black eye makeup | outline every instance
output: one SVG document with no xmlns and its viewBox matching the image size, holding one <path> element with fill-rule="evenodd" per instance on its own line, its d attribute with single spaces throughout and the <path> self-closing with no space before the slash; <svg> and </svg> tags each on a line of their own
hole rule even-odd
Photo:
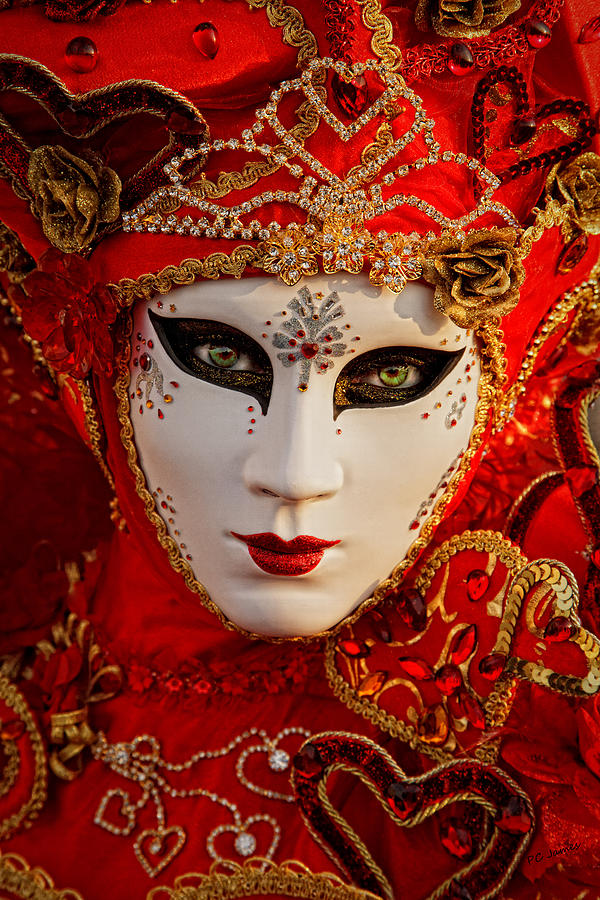
<svg viewBox="0 0 600 900">
<path fill-rule="evenodd" d="M 261 406 L 262 413 L 266 414 L 271 394 L 273 374 L 270 360 L 263 348 L 247 335 L 231 326 L 215 321 L 192 318 L 174 318 L 159 316 L 149 309 L 150 320 L 163 347 L 175 364 L 186 373 L 215 385 L 247 394 L 255 398 Z"/>
<path fill-rule="evenodd" d="M 259 402 L 263 415 L 267 414 L 273 383 L 273 372 L 271 362 L 265 350 L 248 335 L 229 325 L 211 320 L 163 317 L 150 310 L 149 317 L 159 339 L 166 352 L 176 365 L 185 372 L 211 384 L 250 395 Z M 427 395 L 451 372 L 462 356 L 465 348 L 453 352 L 417 347 L 385 347 L 368 352 L 350 360 L 337 377 L 333 397 L 333 416 L 334 420 L 346 409 L 403 405 Z"/>
<path fill-rule="evenodd" d="M 455 367 L 464 353 L 465 348 L 451 352 L 419 347 L 388 347 L 374 350 L 352 359 L 338 376 L 334 390 L 334 420 L 344 409 L 402 405 L 423 397 L 436 387 Z"/>
</svg>

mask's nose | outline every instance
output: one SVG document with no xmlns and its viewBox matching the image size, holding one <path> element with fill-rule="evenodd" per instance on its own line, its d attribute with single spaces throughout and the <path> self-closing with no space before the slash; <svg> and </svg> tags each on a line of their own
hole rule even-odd
<svg viewBox="0 0 600 900">
<path fill-rule="evenodd" d="M 334 496 L 343 485 L 343 469 L 337 457 L 339 446 L 333 419 L 332 386 L 326 377 L 318 384 L 318 374 L 305 393 L 300 392 L 295 383 L 289 383 L 273 393 L 267 415 L 257 430 L 255 446 L 247 460 L 244 471 L 245 484 L 253 492 L 275 497 L 288 502 L 297 502 L 324 499 Z"/>
</svg>

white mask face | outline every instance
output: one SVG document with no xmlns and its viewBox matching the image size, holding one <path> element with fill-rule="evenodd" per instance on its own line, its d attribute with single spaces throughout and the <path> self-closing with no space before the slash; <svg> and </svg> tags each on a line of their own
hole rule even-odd
<svg viewBox="0 0 600 900">
<path fill-rule="evenodd" d="M 334 626 L 366 599 L 407 552 L 467 446 L 474 419 L 480 368 L 474 339 L 434 310 L 430 288 L 412 283 L 399 296 L 372 287 L 365 276 L 316 276 L 293 288 L 266 278 L 197 283 L 137 307 L 134 322 L 130 388 L 135 444 L 158 510 L 194 573 L 228 619 L 249 632 L 273 636 L 309 636 Z"/>
</svg>

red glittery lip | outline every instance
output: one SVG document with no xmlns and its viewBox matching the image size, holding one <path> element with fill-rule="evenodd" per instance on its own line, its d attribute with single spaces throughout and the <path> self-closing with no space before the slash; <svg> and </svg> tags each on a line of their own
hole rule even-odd
<svg viewBox="0 0 600 900">
<path fill-rule="evenodd" d="M 307 535 L 300 535 L 290 541 L 286 541 L 273 533 L 264 533 L 244 535 L 231 531 L 232 535 L 247 544 L 250 556 L 258 567 L 269 574 L 289 576 L 297 576 L 305 574 L 313 570 L 321 562 L 325 550 L 339 543 L 339 540 L 328 541 Z"/>
</svg>

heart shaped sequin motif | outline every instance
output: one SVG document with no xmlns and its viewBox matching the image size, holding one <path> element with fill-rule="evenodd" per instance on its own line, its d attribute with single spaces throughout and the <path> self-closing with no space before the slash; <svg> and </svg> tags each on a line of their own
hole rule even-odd
<svg viewBox="0 0 600 900">
<path fill-rule="evenodd" d="M 127 835 L 131 833 L 135 826 L 135 809 L 131 803 L 128 792 L 120 789 L 111 789 L 102 797 L 94 819 L 95 824 L 114 834 Z"/>
<path fill-rule="evenodd" d="M 245 748 L 239 756 L 236 765 L 236 774 L 241 783 L 248 789 L 260 795 L 273 799 L 277 799 L 286 802 L 294 802 L 294 795 L 290 793 L 285 793 L 262 786 L 252 781 L 246 774 L 245 765 L 248 758 L 257 753 L 266 754 L 268 767 L 272 772 L 285 773 L 289 771 L 291 760 L 291 754 L 279 746 L 280 741 L 293 735 L 301 735 L 303 739 L 310 736 L 309 730 L 301 727 L 289 727 L 279 732 L 273 740 L 267 739 L 261 744 Z"/>
<path fill-rule="evenodd" d="M 186 832 L 179 826 L 172 826 L 168 828 L 144 830 L 135 841 L 134 848 L 135 855 L 144 869 L 151 878 L 155 877 L 172 861 L 182 848 L 186 839 Z"/>
<path fill-rule="evenodd" d="M 383 748 L 368 739 L 351 734 L 334 732 L 313 736 L 294 760 L 293 782 L 300 811 L 310 830 L 319 837 L 339 861 L 355 883 L 379 896 L 393 898 L 393 890 L 383 871 L 373 860 L 368 848 L 334 806 L 326 794 L 327 779 L 333 770 L 340 770 L 358 777 L 375 796 L 396 824 L 406 826 L 417 825 L 435 814 L 453 800 L 467 796 L 479 811 L 474 820 L 478 823 L 472 844 L 479 849 L 476 858 L 438 887 L 430 896 L 449 899 L 459 884 L 467 896 L 480 896 L 483 884 L 486 896 L 497 896 L 524 852 L 532 835 L 534 822 L 531 803 L 520 787 L 501 770 L 477 762 L 461 760 L 432 770 L 424 775 L 409 778 Z M 485 811 L 495 810 L 495 828 L 490 836 L 484 823 Z M 507 814 L 518 807 L 519 818 Z M 305 757 L 310 759 L 310 765 L 305 765 Z"/>
</svg>

